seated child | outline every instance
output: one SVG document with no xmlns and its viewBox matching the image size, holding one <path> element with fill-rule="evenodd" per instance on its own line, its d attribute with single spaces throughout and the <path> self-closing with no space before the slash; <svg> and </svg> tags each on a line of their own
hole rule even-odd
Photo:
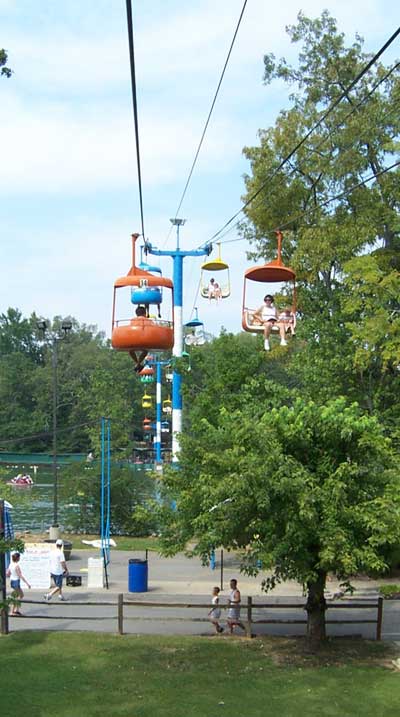
<svg viewBox="0 0 400 717">
<path fill-rule="evenodd" d="M 285 333 L 290 331 L 292 336 L 294 335 L 295 331 L 295 316 L 289 307 L 280 312 L 278 316 L 278 321 L 283 324 L 285 329 Z"/>
</svg>

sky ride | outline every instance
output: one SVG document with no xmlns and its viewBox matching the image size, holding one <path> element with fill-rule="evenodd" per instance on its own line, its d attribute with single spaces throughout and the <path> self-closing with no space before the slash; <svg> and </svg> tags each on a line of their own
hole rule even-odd
<svg viewBox="0 0 400 717">
<path fill-rule="evenodd" d="M 114 293 L 112 319 L 112 329 L 111 342 L 114 349 L 129 352 L 136 361 L 135 351 L 146 352 L 150 350 L 171 350 L 174 344 L 174 323 L 172 314 L 173 298 L 173 284 L 171 280 L 142 269 L 135 265 L 135 244 L 139 234 L 132 234 L 132 265 L 127 275 L 116 279 L 114 286 Z M 131 302 L 137 304 L 136 317 L 128 319 L 117 318 L 117 290 L 128 289 L 131 293 Z M 161 319 L 160 306 L 164 299 L 161 293 L 162 288 L 167 289 L 171 300 L 169 310 L 170 319 Z M 148 307 L 155 304 L 158 308 L 158 317 L 148 318 Z M 145 315 L 138 310 L 144 306 L 147 310 Z"/>
<path fill-rule="evenodd" d="M 218 241 L 218 257 L 214 259 L 209 259 L 203 263 L 201 267 L 200 292 L 202 297 L 210 300 L 215 299 L 217 303 L 221 299 L 229 298 L 231 291 L 229 265 L 221 259 L 221 246 Z M 217 272 L 217 279 L 212 276 Z"/>
<path fill-rule="evenodd" d="M 197 346 L 204 345 L 206 339 L 204 329 L 204 323 L 199 319 L 198 315 L 198 311 L 197 307 L 194 307 L 195 316 L 190 321 L 186 322 L 184 326 L 185 330 L 185 336 L 184 341 L 187 346 Z"/>
<path fill-rule="evenodd" d="M 277 241 L 277 257 L 272 261 L 260 266 L 251 267 L 246 270 L 244 278 L 242 312 L 242 329 L 248 332 L 257 333 L 265 331 L 265 323 L 259 316 L 259 310 L 255 307 L 250 308 L 250 302 L 255 302 L 254 292 L 249 292 L 249 282 L 255 282 L 264 284 L 263 294 L 272 296 L 278 292 L 283 304 L 277 311 L 277 320 L 272 322 L 271 331 L 280 333 L 280 325 L 284 325 L 283 335 L 293 335 L 295 330 L 297 305 L 296 288 L 296 275 L 293 269 L 284 265 L 281 256 L 281 252 L 283 235 L 280 231 L 276 231 Z M 257 298 L 258 305 L 261 299 Z M 251 284 L 252 289 L 255 284 Z M 252 293 L 251 298 L 248 296 Z"/>
</svg>

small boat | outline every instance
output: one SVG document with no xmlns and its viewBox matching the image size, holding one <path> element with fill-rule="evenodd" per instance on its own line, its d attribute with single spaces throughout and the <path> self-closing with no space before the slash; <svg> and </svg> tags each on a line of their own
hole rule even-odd
<svg viewBox="0 0 400 717">
<path fill-rule="evenodd" d="M 33 480 L 29 474 L 18 474 L 18 475 L 6 483 L 9 485 L 18 486 L 33 486 L 34 484 Z"/>
</svg>

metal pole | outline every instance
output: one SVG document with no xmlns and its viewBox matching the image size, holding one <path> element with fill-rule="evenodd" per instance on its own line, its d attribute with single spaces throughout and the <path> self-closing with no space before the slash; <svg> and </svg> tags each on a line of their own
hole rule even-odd
<svg viewBox="0 0 400 717">
<path fill-rule="evenodd" d="M 0 573 L 1 595 L 2 602 L 5 603 L 7 597 L 6 590 L 6 573 L 5 552 L 0 552 Z M 1 634 L 8 634 L 9 630 L 8 617 L 8 610 L 4 607 L 1 611 Z M 5 537 L 5 527 L 4 504 L 4 500 L 0 500 L 0 539 Z"/>
<path fill-rule="evenodd" d="M 175 338 L 173 350 L 173 357 L 182 358 L 183 342 L 183 255 L 177 250 L 173 257 L 174 305 L 174 330 Z M 172 395 L 172 462 L 178 462 L 179 443 L 178 434 L 180 434 L 182 429 L 182 402 L 181 385 L 182 381 L 181 376 L 175 369 L 173 372 Z"/>
<path fill-rule="evenodd" d="M 220 586 L 221 592 L 224 588 L 223 587 L 223 549 L 221 549 L 220 556 Z"/>
<path fill-rule="evenodd" d="M 57 385 L 57 340 L 55 337 L 53 341 L 52 362 L 52 373 L 53 395 L 53 454 L 52 461 L 53 483 L 53 527 L 58 528 L 58 486 L 57 463 Z"/>
<path fill-rule="evenodd" d="M 156 440 L 155 445 L 156 459 L 156 463 L 161 463 L 162 460 L 161 451 L 161 391 L 162 363 L 158 360 L 156 363 Z"/>
<path fill-rule="evenodd" d="M 100 535 L 102 548 L 104 547 L 105 531 L 104 511 L 105 499 L 105 419 L 103 416 L 101 419 L 101 485 L 100 508 Z"/>
</svg>

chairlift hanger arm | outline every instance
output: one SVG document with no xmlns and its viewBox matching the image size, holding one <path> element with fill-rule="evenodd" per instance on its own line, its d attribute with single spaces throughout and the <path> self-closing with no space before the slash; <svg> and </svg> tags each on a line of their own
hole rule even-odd
<svg viewBox="0 0 400 717">
<path fill-rule="evenodd" d="M 192 256 L 202 256 L 206 255 L 208 256 L 210 252 L 209 247 L 210 245 L 205 246 L 205 247 L 194 250 L 184 250 L 178 249 L 172 250 L 161 250 L 151 247 L 148 250 L 149 253 L 154 255 L 161 256 L 167 256 L 171 257 L 171 255 Z"/>
</svg>

